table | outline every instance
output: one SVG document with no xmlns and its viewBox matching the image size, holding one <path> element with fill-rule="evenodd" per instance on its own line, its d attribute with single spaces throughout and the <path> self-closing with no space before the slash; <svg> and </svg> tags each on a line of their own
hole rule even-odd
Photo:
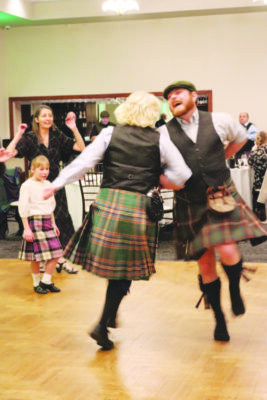
<svg viewBox="0 0 267 400">
<path fill-rule="evenodd" d="M 249 167 L 241 166 L 243 167 L 230 169 L 231 175 L 231 177 L 236 186 L 237 190 L 241 196 L 250 208 L 252 208 L 252 190 L 254 175 L 253 171 L 254 170 Z"/>
<path fill-rule="evenodd" d="M 82 198 L 79 183 L 78 181 L 73 183 L 66 185 L 65 190 L 66 188 L 66 193 L 68 204 L 68 209 L 72 218 L 73 223 L 74 225 L 74 229 L 76 230 L 81 226 L 82 222 Z"/>
</svg>

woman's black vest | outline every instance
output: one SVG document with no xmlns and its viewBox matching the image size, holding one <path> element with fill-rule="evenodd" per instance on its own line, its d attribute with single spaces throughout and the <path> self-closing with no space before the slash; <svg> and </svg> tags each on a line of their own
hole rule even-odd
<svg viewBox="0 0 267 400">
<path fill-rule="evenodd" d="M 161 170 L 159 144 L 159 133 L 149 127 L 144 128 L 126 125 L 127 126 L 118 126 L 114 128 L 111 140 L 105 154 L 103 162 L 103 175 L 102 188 L 111 188 L 136 192 L 146 194 L 149 190 L 158 185 L 159 177 Z"/>
<path fill-rule="evenodd" d="M 211 114 L 207 112 L 199 111 L 199 125 L 196 144 L 185 133 L 175 117 L 166 124 L 171 139 L 181 153 L 186 163 L 192 169 L 192 176 L 186 183 L 185 188 L 177 194 L 186 191 L 192 201 L 196 199 L 203 200 L 206 198 L 206 191 L 209 186 L 217 187 L 223 184 L 230 176 L 230 172 L 226 165 L 224 147 L 222 142 L 213 125 Z"/>
</svg>

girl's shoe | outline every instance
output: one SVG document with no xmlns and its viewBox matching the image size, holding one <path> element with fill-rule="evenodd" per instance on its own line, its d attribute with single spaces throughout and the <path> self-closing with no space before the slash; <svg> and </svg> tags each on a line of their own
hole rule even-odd
<svg viewBox="0 0 267 400">
<path fill-rule="evenodd" d="M 39 294 L 47 294 L 48 292 L 48 291 L 40 286 L 40 283 L 38 286 L 34 286 L 34 291 Z"/>
<path fill-rule="evenodd" d="M 47 284 L 43 282 L 41 280 L 39 286 L 43 289 L 47 291 L 45 292 L 49 291 L 54 293 L 58 292 L 60 292 L 62 291 L 53 284 L 55 283 Z"/>
</svg>

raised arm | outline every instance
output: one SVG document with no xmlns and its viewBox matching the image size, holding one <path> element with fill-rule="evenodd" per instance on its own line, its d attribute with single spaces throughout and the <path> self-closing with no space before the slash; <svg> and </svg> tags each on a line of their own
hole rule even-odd
<svg viewBox="0 0 267 400">
<path fill-rule="evenodd" d="M 19 141 L 23 135 L 27 127 L 27 124 L 23 123 L 19 125 L 18 128 L 17 132 L 12 140 L 8 146 L 6 150 L 12 154 L 12 158 L 13 157 L 17 154 L 16 146 Z"/>
<path fill-rule="evenodd" d="M 81 152 L 84 150 L 85 146 L 83 139 L 77 127 L 75 118 L 69 117 L 67 117 L 65 121 L 66 124 L 68 128 L 72 130 L 76 142 L 74 143 L 73 150 L 79 151 Z"/>
</svg>

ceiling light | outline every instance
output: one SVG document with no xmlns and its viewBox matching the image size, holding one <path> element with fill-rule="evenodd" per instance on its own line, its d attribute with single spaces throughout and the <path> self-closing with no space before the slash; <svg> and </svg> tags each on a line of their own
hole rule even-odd
<svg viewBox="0 0 267 400">
<path fill-rule="evenodd" d="M 102 5 L 102 9 L 104 12 L 108 11 L 112 11 L 117 13 L 118 14 L 123 14 L 129 11 L 137 11 L 139 10 L 139 6 L 137 1 L 133 0 L 106 0 Z"/>
</svg>

